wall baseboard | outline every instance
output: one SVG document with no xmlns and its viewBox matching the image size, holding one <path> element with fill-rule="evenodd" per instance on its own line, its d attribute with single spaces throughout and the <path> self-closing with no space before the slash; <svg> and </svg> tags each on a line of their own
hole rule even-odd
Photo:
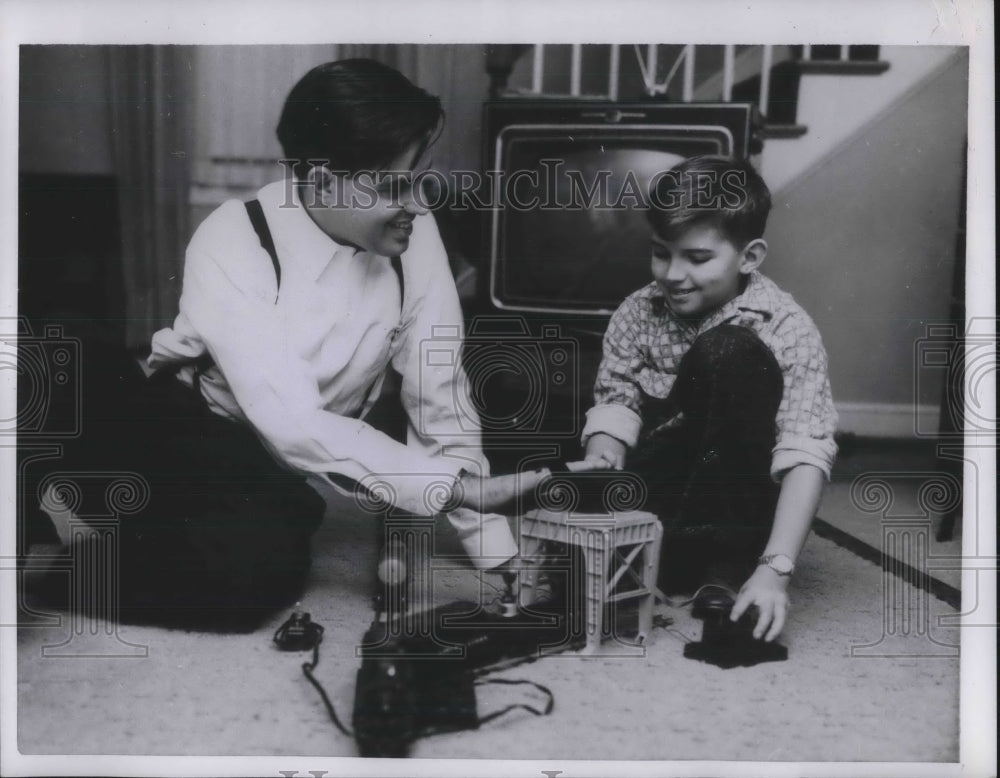
<svg viewBox="0 0 1000 778">
<path fill-rule="evenodd" d="M 939 428 L 940 416 L 940 408 L 935 405 L 894 404 L 890 403 L 864 403 L 847 402 L 835 404 L 839 416 L 838 433 L 850 433 L 863 437 L 894 438 L 916 438 L 934 435 Z"/>
</svg>

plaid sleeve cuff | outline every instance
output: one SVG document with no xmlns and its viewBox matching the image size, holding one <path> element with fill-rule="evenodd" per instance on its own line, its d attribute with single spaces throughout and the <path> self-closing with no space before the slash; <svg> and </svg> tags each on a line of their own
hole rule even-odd
<svg viewBox="0 0 1000 778">
<path fill-rule="evenodd" d="M 642 419 L 636 412 L 626 406 L 613 404 L 596 405 L 587 411 L 587 420 L 581 437 L 584 445 L 591 436 L 597 433 L 605 433 L 614 437 L 631 447 L 635 447 L 642 424 Z"/>
<path fill-rule="evenodd" d="M 827 481 L 829 482 L 833 465 L 838 448 L 832 438 L 817 439 L 806 437 L 788 437 L 779 440 L 772 453 L 771 476 L 776 482 L 780 482 L 786 473 L 794 467 L 801 464 L 813 465 L 822 471 Z"/>
</svg>

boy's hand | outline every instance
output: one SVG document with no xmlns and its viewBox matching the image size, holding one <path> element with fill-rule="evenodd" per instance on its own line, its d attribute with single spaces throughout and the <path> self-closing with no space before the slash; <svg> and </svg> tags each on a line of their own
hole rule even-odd
<svg viewBox="0 0 1000 778">
<path fill-rule="evenodd" d="M 736 622 L 751 605 L 756 605 L 759 611 L 759 617 L 753 632 L 754 638 L 758 639 L 762 637 L 767 641 L 772 641 L 779 635 L 785 623 L 789 602 L 787 594 L 787 587 L 790 577 L 780 576 L 769 567 L 763 565 L 758 567 L 743 586 L 731 612 L 731 619 Z"/>
<path fill-rule="evenodd" d="M 594 462 L 605 462 L 607 467 L 618 470 L 622 470 L 624 466 L 627 447 L 623 442 L 605 433 L 596 433 L 589 438 L 586 446 L 585 459 Z"/>
</svg>

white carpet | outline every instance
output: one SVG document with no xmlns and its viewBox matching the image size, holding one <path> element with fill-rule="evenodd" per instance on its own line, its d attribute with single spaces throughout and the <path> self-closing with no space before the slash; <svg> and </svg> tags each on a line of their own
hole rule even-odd
<svg viewBox="0 0 1000 778">
<path fill-rule="evenodd" d="M 700 626 L 685 610 L 658 606 L 658 612 L 675 620 L 670 630 L 655 629 L 644 657 L 559 655 L 503 671 L 501 677 L 530 679 L 549 685 L 557 700 L 553 714 L 540 719 L 518 711 L 476 730 L 418 740 L 411 753 L 416 758 L 595 760 L 912 761 L 953 762 L 959 758 L 959 666 L 956 629 L 938 622 L 956 611 L 829 541 L 813 536 L 806 545 L 790 592 L 793 605 L 782 640 L 789 648 L 789 661 L 724 670 L 682 657 L 683 640 L 699 637 Z M 278 652 L 270 635 L 287 614 L 279 614 L 268 627 L 250 635 L 213 635 L 135 626 L 120 626 L 116 637 L 84 619 L 78 635 L 65 615 L 60 626 L 38 626 L 40 617 L 24 616 L 18 639 L 18 748 L 24 754 L 356 756 L 355 743 L 334 729 L 319 698 L 299 669 L 309 655 Z M 328 519 L 315 539 L 313 579 L 301 607 L 326 628 L 318 674 L 344 722 L 350 721 L 358 659 L 354 650 L 371 617 L 369 599 L 375 550 L 374 530 L 360 518 Z M 435 576 L 435 601 L 475 597 L 480 587 L 475 572 L 465 569 Z M 481 715 L 527 695 L 523 687 L 488 687 L 479 693 Z M 146 657 L 80 658 L 83 652 L 137 653 L 117 640 L 149 648 Z M 445 524 L 437 527 L 441 550 L 457 550 Z M 62 643 L 72 636 L 61 657 L 43 656 L 43 646 Z"/>
</svg>

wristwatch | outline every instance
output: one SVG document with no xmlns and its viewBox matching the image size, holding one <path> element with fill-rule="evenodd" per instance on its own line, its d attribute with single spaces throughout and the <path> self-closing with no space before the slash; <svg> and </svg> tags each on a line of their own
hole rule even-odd
<svg viewBox="0 0 1000 778">
<path fill-rule="evenodd" d="M 771 554 L 763 556 L 758 560 L 758 566 L 765 565 L 772 569 L 780 576 L 791 576 L 794 571 L 795 567 L 793 560 L 788 555 L 780 554 Z"/>
</svg>

